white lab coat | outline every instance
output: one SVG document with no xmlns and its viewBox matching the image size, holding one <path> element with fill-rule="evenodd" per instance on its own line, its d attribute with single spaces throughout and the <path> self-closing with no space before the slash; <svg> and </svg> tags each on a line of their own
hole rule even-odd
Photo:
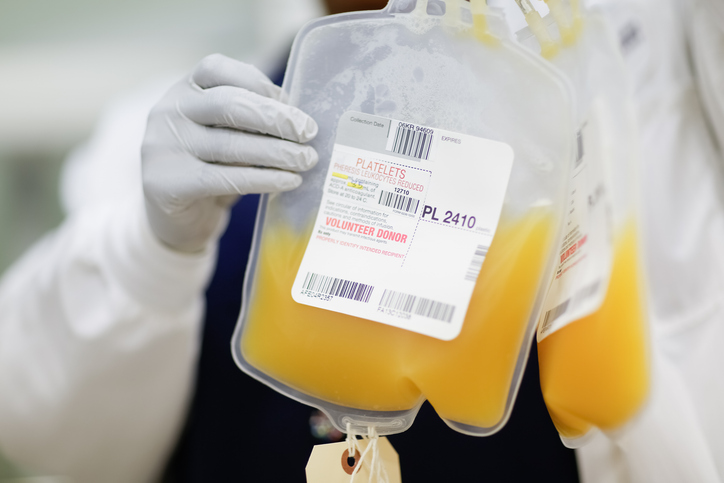
<svg viewBox="0 0 724 483">
<path fill-rule="evenodd" d="M 577 452 L 581 475 L 586 482 L 707 482 L 724 481 L 724 381 L 718 373 L 724 362 L 724 183 L 721 170 L 724 164 L 708 130 L 687 54 L 683 20 L 689 12 L 680 3 L 646 0 L 628 0 L 624 2 L 609 2 L 606 11 L 619 32 L 629 37 L 623 51 L 634 91 L 635 111 L 639 124 L 642 162 L 640 169 L 642 200 L 641 213 L 644 255 L 650 295 L 650 321 L 653 358 L 654 386 L 647 408 L 628 427 L 607 438 L 600 435 Z"/>
<path fill-rule="evenodd" d="M 105 118 L 89 143 L 72 156 L 63 179 L 63 199 L 70 215 L 60 228 L 39 242 L 6 273 L 0 285 L 0 450 L 15 462 L 48 474 L 71 475 L 80 483 L 155 482 L 182 424 L 193 382 L 203 306 L 203 289 L 209 278 L 215 254 L 184 255 L 169 250 L 152 236 L 142 205 L 139 150 L 147 112 L 164 90 L 158 87 L 139 97 L 118 101 Z M 576 453 L 584 482 L 718 482 L 724 475 L 724 379 L 718 373 L 724 366 L 724 197 L 721 169 L 724 165 L 707 128 L 687 57 L 681 18 L 671 0 L 629 0 L 609 3 L 610 18 L 618 30 L 634 26 L 638 32 L 624 49 L 635 92 L 642 147 L 642 221 L 646 270 L 650 281 L 652 349 L 655 379 L 648 406 L 632 423 L 615 434 L 599 435 Z"/>
</svg>

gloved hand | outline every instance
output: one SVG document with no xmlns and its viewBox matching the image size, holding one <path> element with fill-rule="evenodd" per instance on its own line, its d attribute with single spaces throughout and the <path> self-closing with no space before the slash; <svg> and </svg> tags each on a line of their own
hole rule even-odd
<svg viewBox="0 0 724 483">
<path fill-rule="evenodd" d="M 191 75 L 172 87 L 150 113 L 142 148 L 142 171 L 146 210 L 152 231 L 163 242 L 176 250 L 190 252 L 201 250 L 224 231 L 228 220 L 230 207 L 240 194 L 286 191 L 298 187 L 303 180 L 297 172 L 308 170 L 317 163 L 318 157 L 314 148 L 302 144 L 316 137 L 318 129 L 313 119 L 298 109 L 287 105 L 282 100 L 282 91 L 253 66 L 215 54 L 202 59 Z"/>
</svg>

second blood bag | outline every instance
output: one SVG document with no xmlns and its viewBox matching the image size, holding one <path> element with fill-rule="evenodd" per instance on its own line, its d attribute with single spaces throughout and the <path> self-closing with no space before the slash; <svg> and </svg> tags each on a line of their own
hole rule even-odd
<svg viewBox="0 0 724 483">
<path fill-rule="evenodd" d="M 381 435 L 407 430 L 425 398 L 453 429 L 483 436 L 499 430 L 508 418 L 525 365 L 560 231 L 574 149 L 572 103 L 566 79 L 511 39 L 503 21 L 475 1 L 472 13 L 465 2 L 449 1 L 444 16 L 441 2 L 392 1 L 384 10 L 334 16 L 310 23 L 296 38 L 283 85 L 291 103 L 314 117 L 320 130 L 313 144 L 321 162 L 304 176 L 304 184 L 294 192 L 262 197 L 244 291 L 242 311 L 232 343 L 235 359 L 242 370 L 288 396 L 325 411 L 339 429 L 365 432 L 370 425 Z"/>
<path fill-rule="evenodd" d="M 644 283 L 639 252 L 637 177 L 638 155 L 635 124 L 631 113 L 629 95 L 623 63 L 605 19 L 600 13 L 587 13 L 582 19 L 578 37 L 549 60 L 571 80 L 576 97 L 578 133 L 578 152 L 573 166 L 568 213 L 552 282 L 543 305 L 538 335 L 538 347 L 541 387 L 547 408 L 565 444 L 575 447 L 585 442 L 585 436 L 594 428 L 609 431 L 620 429 L 637 414 L 645 402 L 649 389 L 649 362 Z M 524 35 L 523 43 L 531 43 L 531 37 Z"/>
</svg>

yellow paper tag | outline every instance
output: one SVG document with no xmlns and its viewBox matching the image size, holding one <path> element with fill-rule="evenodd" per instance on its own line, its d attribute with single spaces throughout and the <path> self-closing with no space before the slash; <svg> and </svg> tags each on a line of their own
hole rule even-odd
<svg viewBox="0 0 724 483">
<path fill-rule="evenodd" d="M 354 465 L 350 465 L 348 446 L 346 442 L 333 443 L 314 446 L 310 458 L 306 467 L 307 483 L 349 483 L 353 471 L 360 461 L 361 452 L 363 452 L 370 440 L 358 440 L 359 449 L 354 456 Z M 388 483 L 401 483 L 401 475 L 398 455 L 386 437 L 380 437 L 377 442 L 380 460 L 386 474 Z M 368 483 L 371 469 L 372 456 L 369 452 L 364 460 L 360 469 L 355 476 L 355 483 Z M 385 480 L 379 479 L 379 483 Z"/>
</svg>

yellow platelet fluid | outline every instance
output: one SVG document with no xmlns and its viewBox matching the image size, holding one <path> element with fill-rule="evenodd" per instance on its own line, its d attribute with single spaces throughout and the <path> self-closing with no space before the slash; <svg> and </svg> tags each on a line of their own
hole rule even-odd
<svg viewBox="0 0 724 483">
<path fill-rule="evenodd" d="M 261 245 L 251 304 L 241 341 L 241 349 L 246 360 L 253 366 L 296 390 L 344 406 L 367 410 L 390 411 L 411 409 L 427 398 L 441 417 L 461 423 L 490 428 L 503 418 L 518 356 L 523 343 L 550 247 L 555 235 L 550 207 L 537 207 L 516 220 L 501 220 L 477 281 L 460 335 L 452 341 L 444 341 L 380 323 L 296 303 L 291 296 L 291 289 L 309 239 L 308 233 L 301 236 L 282 226 L 267 226 Z"/>
<path fill-rule="evenodd" d="M 543 395 L 550 414 L 559 432 L 565 437 L 574 438 L 582 436 L 593 426 L 606 430 L 618 429 L 634 416 L 645 402 L 649 389 L 649 373 L 646 316 L 639 269 L 639 260 L 635 225 L 631 221 L 616 242 L 612 272 L 607 293 L 601 308 L 593 314 L 573 322 L 543 339 L 538 345 L 540 380 Z"/>
</svg>

